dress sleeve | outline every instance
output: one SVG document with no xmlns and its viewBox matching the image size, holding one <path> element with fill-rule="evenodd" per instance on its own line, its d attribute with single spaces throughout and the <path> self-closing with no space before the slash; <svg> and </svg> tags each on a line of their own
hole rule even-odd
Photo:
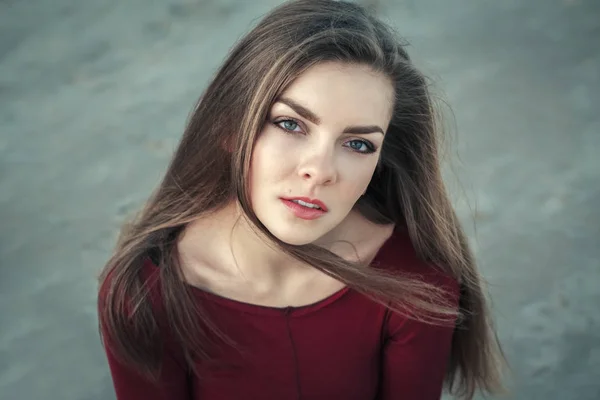
<svg viewBox="0 0 600 400">
<path fill-rule="evenodd" d="M 185 370 L 174 356 L 165 351 L 162 358 L 160 376 L 158 382 L 152 382 L 122 363 L 116 358 L 111 350 L 110 344 L 104 346 L 112 378 L 117 400 L 191 400 L 191 395 L 189 387 L 188 375 Z"/>
<path fill-rule="evenodd" d="M 433 325 L 409 319 L 392 311 L 388 311 L 382 358 L 380 387 L 378 400 L 439 400 L 442 392 L 444 379 L 450 354 L 454 326 L 447 326 Z M 442 283 L 454 305 L 458 308 L 459 290 L 457 282 L 452 278 L 444 277 Z"/>
<path fill-rule="evenodd" d="M 123 364 L 115 355 L 111 339 L 101 324 L 102 343 L 107 359 L 117 400 L 191 400 L 191 393 L 189 375 L 185 366 L 183 354 L 176 351 L 171 337 L 168 330 L 162 330 L 162 347 L 159 379 L 153 382 L 129 366 Z M 159 327 L 165 329 L 165 322 L 162 318 L 163 314 L 160 304 L 160 298 L 154 281 L 147 280 L 148 286 L 152 288 L 149 298 L 156 316 Z M 105 302 L 105 294 L 109 286 L 108 281 L 99 291 L 98 299 L 99 313 L 104 306 Z"/>
</svg>

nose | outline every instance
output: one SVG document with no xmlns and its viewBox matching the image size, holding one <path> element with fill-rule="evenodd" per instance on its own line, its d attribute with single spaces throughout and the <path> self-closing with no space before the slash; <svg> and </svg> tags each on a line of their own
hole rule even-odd
<svg viewBox="0 0 600 400">
<path fill-rule="evenodd" d="M 298 173 L 303 180 L 310 184 L 310 186 L 327 185 L 332 185 L 337 181 L 338 175 L 333 156 L 332 151 L 325 150 L 313 153 L 301 163 L 298 169 Z"/>
</svg>

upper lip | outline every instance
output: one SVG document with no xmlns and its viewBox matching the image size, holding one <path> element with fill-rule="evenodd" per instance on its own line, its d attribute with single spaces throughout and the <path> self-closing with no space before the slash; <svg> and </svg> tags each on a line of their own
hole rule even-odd
<svg viewBox="0 0 600 400">
<path fill-rule="evenodd" d="M 328 209 L 325 204 L 321 201 L 317 199 L 312 199 L 305 197 L 290 197 L 288 198 L 286 197 L 283 199 L 288 200 L 299 200 L 316 205 L 322 209 L 324 211 L 328 211 Z"/>
</svg>

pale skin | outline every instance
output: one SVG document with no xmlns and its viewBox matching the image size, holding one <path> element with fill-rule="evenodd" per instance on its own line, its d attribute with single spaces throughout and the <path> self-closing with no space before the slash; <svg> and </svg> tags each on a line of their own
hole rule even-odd
<svg viewBox="0 0 600 400">
<path fill-rule="evenodd" d="M 297 78 L 284 92 L 273 105 L 253 150 L 250 173 L 250 187 L 252 207 L 258 218 L 272 234 L 284 242 L 294 245 L 313 243 L 324 247 L 347 259 L 368 264 L 393 231 L 393 225 L 384 226 L 373 224 L 352 208 L 367 188 L 379 160 L 381 148 L 391 116 L 393 88 L 387 77 L 365 66 L 334 63 L 323 63 L 312 67 Z M 258 232 L 243 215 L 238 202 L 234 201 L 215 213 L 191 223 L 178 243 L 178 250 L 185 279 L 190 284 L 221 296 L 248 303 L 274 307 L 302 306 L 314 303 L 342 289 L 344 284 L 307 265 L 301 263 L 267 244 Z M 321 200 L 329 210 L 319 218 L 309 221 L 296 216 L 281 202 L 281 197 L 305 197 Z"/>
</svg>

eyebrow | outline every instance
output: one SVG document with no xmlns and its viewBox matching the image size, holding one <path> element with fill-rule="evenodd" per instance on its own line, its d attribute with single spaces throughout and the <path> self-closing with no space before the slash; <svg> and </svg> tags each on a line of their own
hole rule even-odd
<svg viewBox="0 0 600 400">
<path fill-rule="evenodd" d="M 321 119 L 312 111 L 307 108 L 288 98 L 284 97 L 280 97 L 275 101 L 285 104 L 293 110 L 298 114 L 304 118 L 317 125 L 321 124 Z M 360 126 L 355 125 L 351 126 L 347 126 L 343 131 L 344 134 L 367 134 L 379 132 L 385 136 L 383 129 L 377 125 Z"/>
</svg>

